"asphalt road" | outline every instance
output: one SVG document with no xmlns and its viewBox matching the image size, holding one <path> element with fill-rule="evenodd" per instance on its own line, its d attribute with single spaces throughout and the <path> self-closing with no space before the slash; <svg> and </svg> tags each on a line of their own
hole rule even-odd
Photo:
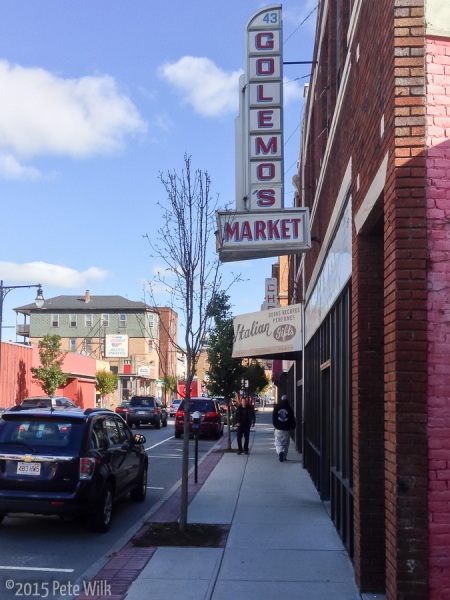
<svg viewBox="0 0 450 600">
<path fill-rule="evenodd" d="M 56 517 L 22 516 L 6 517 L 0 526 L 0 598 L 9 600 L 15 598 L 50 599 L 69 598 L 74 595 L 75 587 L 87 584 L 103 565 L 110 554 L 127 543 L 152 509 L 162 500 L 169 495 L 181 479 L 182 440 L 173 438 L 174 431 L 173 419 L 169 419 L 168 427 L 157 430 L 148 426 L 132 432 L 144 433 L 147 440 L 145 446 L 149 459 L 149 474 L 146 502 L 140 503 L 125 499 L 115 505 L 111 529 L 105 534 L 91 533 L 84 519 L 70 519 L 62 520 Z M 199 460 L 216 442 L 211 439 L 199 439 Z M 191 440 L 190 465 L 194 467 L 194 441 Z"/>
</svg>

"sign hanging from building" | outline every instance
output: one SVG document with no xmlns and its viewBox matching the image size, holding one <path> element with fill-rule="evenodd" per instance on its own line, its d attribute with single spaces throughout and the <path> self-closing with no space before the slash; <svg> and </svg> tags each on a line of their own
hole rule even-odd
<svg viewBox="0 0 450 600">
<path fill-rule="evenodd" d="M 240 77 L 240 112 L 236 122 L 236 212 L 217 212 L 218 227 L 216 242 L 220 260 L 224 262 L 261 258 L 300 253 L 310 249 L 309 212 L 307 208 L 284 209 L 283 113 L 282 5 L 275 5 L 258 10 L 248 21 L 245 33 L 246 73 Z"/>
<path fill-rule="evenodd" d="M 105 357 L 112 358 L 116 357 L 119 358 L 128 358 L 128 335 L 118 335 L 110 334 L 105 336 Z"/>
<path fill-rule="evenodd" d="M 265 278 L 265 297 L 264 302 L 261 308 L 263 310 L 273 309 L 279 307 L 278 292 L 278 280 L 275 278 Z"/>
<path fill-rule="evenodd" d="M 241 99 L 240 104 L 240 113 L 236 123 L 236 210 L 279 209 L 283 207 L 283 71 L 282 48 L 282 12 L 281 5 L 261 9 L 251 17 L 247 24 L 245 36 L 246 71 L 240 80 Z"/>
<path fill-rule="evenodd" d="M 232 356 L 235 358 L 272 356 L 302 351 L 301 303 L 284 307 L 241 315 L 234 318 L 234 339 Z"/>
<path fill-rule="evenodd" d="M 308 212 L 306 208 L 293 208 L 280 211 L 269 211 L 239 212 L 217 211 L 218 228 L 216 236 L 220 260 L 224 262 L 257 258 L 271 257 L 302 252 L 311 247 Z"/>
</svg>

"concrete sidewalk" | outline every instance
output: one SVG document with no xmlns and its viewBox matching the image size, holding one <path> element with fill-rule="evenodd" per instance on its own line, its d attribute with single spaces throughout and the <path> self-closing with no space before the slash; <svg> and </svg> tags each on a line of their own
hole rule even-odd
<svg viewBox="0 0 450 600">
<path fill-rule="evenodd" d="M 361 596 L 356 588 L 352 565 L 339 537 L 308 475 L 301 465 L 301 458 L 291 443 L 288 461 L 280 463 L 274 449 L 273 429 L 270 423 L 270 410 L 259 413 L 255 430 L 251 435 L 251 448 L 249 456 L 232 453 L 223 453 L 205 481 L 201 486 L 189 506 L 188 522 L 230 524 L 231 528 L 225 548 L 192 548 L 162 547 L 155 549 L 135 549 L 132 554 L 138 557 L 141 550 L 143 565 L 125 595 L 126 600 L 140 600 L 145 597 L 160 600 L 199 600 L 203 599 L 220 600 L 269 600 L 283 598 L 305 600 L 353 600 L 375 598 L 369 595 Z M 124 597 L 115 593 L 114 598 Z"/>
</svg>

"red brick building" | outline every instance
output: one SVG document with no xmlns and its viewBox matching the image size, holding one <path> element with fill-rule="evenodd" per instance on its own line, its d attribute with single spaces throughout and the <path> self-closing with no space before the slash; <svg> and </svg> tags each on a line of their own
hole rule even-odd
<svg viewBox="0 0 450 600">
<path fill-rule="evenodd" d="M 303 404 L 302 450 L 305 464 L 323 499 L 330 503 L 331 517 L 354 563 L 356 580 L 361 592 L 385 593 L 388 600 L 439 599 L 450 598 L 450 268 L 450 4 L 439 0 L 340 0 L 319 3 L 316 38 L 310 84 L 306 85 L 296 205 L 310 207 L 312 248 L 307 254 L 290 257 L 289 303 L 303 303 L 304 349 L 301 360 L 291 364 L 287 385 L 295 390 L 297 406 Z"/>
</svg>

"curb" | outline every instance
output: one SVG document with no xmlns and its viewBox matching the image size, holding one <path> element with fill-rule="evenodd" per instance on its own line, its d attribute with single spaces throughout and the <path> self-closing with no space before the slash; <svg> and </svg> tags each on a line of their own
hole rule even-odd
<svg viewBox="0 0 450 600">
<path fill-rule="evenodd" d="M 129 588 L 151 559 L 157 548 L 153 547 L 135 547 L 130 540 L 119 550 L 112 553 L 109 559 L 85 587 L 89 592 L 76 596 L 74 600 L 124 600 Z M 226 450 L 228 446 L 228 437 L 225 433 L 221 441 L 214 444 L 198 465 L 197 476 L 197 483 L 194 482 L 194 467 L 190 471 L 188 481 L 188 504 L 192 501 L 223 456 L 223 452 L 216 450 Z M 151 513 L 149 513 L 153 521 L 161 522 L 168 521 L 176 521 L 179 517 L 179 512 L 181 493 L 181 480 L 174 492 Z M 138 534 L 144 529 L 144 525 L 134 533 Z"/>
</svg>

